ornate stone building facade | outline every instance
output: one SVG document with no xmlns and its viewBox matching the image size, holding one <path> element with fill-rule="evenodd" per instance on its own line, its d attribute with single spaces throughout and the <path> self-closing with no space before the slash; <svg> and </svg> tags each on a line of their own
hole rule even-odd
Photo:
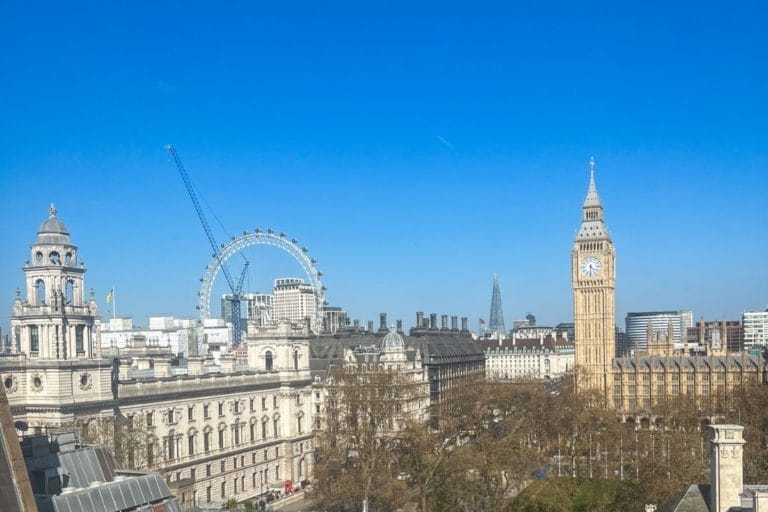
<svg viewBox="0 0 768 512">
<path fill-rule="evenodd" d="M 420 352 L 412 347 L 406 348 L 405 339 L 393 329 L 381 339 L 380 344 L 345 347 L 339 357 L 327 361 L 328 365 L 322 373 L 318 372 L 314 383 L 315 431 L 321 431 L 327 427 L 328 413 L 333 414 L 343 410 L 344 397 L 350 393 L 360 393 L 371 381 L 392 389 L 380 389 L 370 399 L 388 396 L 393 408 L 391 417 L 393 421 L 392 429 L 396 431 L 401 429 L 407 419 L 423 422 L 429 420 L 429 383 L 427 379 L 427 372 Z"/>
<path fill-rule="evenodd" d="M 489 341 L 482 343 L 485 355 L 486 378 L 490 380 L 542 379 L 556 379 L 573 370 L 574 364 L 574 343 L 564 338 L 542 337 L 535 339 L 526 339 L 514 338 L 501 341 Z"/>
<path fill-rule="evenodd" d="M 24 267 L 26 294 L 17 293 L 12 315 L 13 353 L 0 358 L 0 374 L 15 419 L 27 424 L 31 431 L 78 427 L 81 433 L 114 449 L 117 455 L 137 468 L 159 470 L 184 506 L 212 504 L 217 506 L 229 498 L 247 499 L 272 489 L 283 489 L 286 481 L 298 482 L 309 478 L 312 470 L 312 416 L 308 332 L 305 327 L 282 323 L 272 329 L 249 332 L 246 340 L 247 364 L 237 365 L 233 357 L 223 356 L 217 365 L 204 358 L 174 359 L 169 350 L 146 346 L 141 338 L 132 339 L 128 347 L 101 352 L 93 336 L 99 313 L 94 299 L 85 299 L 84 266 L 53 206 L 31 247 L 31 259 Z"/>
<path fill-rule="evenodd" d="M 615 315 L 614 294 L 616 278 L 616 252 L 604 222 L 603 209 L 595 185 L 593 159 L 590 163 L 590 180 L 587 196 L 583 206 L 582 223 L 575 240 L 572 255 L 572 279 L 574 299 L 576 370 L 576 384 L 579 391 L 595 391 L 626 417 L 652 417 L 656 408 L 668 401 L 680 397 L 693 401 L 702 412 L 716 413 L 724 397 L 745 385 L 765 383 L 768 370 L 765 357 L 743 354 L 727 356 L 720 336 L 714 336 L 707 347 L 705 356 L 676 355 L 672 335 L 652 336 L 646 351 L 635 357 L 615 358 Z"/>
</svg>

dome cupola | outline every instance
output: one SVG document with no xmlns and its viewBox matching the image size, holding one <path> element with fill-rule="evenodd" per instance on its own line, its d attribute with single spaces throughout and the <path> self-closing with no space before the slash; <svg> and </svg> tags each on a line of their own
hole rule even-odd
<svg viewBox="0 0 768 512">
<path fill-rule="evenodd" d="M 49 218 L 42 223 L 38 231 L 38 236 L 35 245 L 71 245 L 70 235 L 66 227 L 57 217 L 57 211 L 53 203 L 49 209 Z"/>
<path fill-rule="evenodd" d="M 405 345 L 404 341 L 402 337 L 394 328 L 390 328 L 390 332 L 384 336 L 381 347 L 384 352 L 401 352 L 405 350 Z"/>
</svg>

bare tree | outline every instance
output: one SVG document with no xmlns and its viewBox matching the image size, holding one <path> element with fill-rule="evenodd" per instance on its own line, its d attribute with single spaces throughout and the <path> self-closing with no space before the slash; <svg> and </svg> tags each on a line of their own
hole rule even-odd
<svg viewBox="0 0 768 512">
<path fill-rule="evenodd" d="M 401 456 L 400 434 L 407 420 L 418 413 L 414 408 L 421 396 L 421 387 L 402 373 L 376 368 L 364 369 L 357 365 L 344 364 L 332 367 L 326 388 L 327 396 L 324 412 L 325 428 L 318 440 L 314 493 L 321 506 L 330 510 L 361 510 L 364 504 L 370 504 L 377 511 L 394 510 L 408 500 L 407 484 L 400 474 L 398 461 Z"/>
<path fill-rule="evenodd" d="M 81 421 L 74 425 L 79 432 L 81 443 L 102 444 L 114 453 L 116 461 L 121 468 L 136 470 L 146 470 L 162 461 L 163 454 L 152 441 L 152 433 L 145 428 L 146 422 L 144 415 L 140 413 L 124 416 L 118 410 L 113 416 L 93 418 Z"/>
</svg>

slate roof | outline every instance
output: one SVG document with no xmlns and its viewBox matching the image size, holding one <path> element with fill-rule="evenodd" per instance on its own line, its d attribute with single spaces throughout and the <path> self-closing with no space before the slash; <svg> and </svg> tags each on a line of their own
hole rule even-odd
<svg viewBox="0 0 768 512">
<path fill-rule="evenodd" d="M 574 343 L 564 338 L 554 338 L 547 336 L 543 341 L 538 338 L 533 338 L 519 339 L 515 340 L 509 339 L 502 340 L 501 344 L 496 340 L 485 340 L 480 343 L 481 348 L 485 351 L 502 349 L 515 350 L 526 350 L 530 351 L 547 350 L 551 351 L 564 350 L 574 350 Z"/>
<path fill-rule="evenodd" d="M 700 484 L 696 485 L 691 485 L 675 496 L 668 502 L 658 508 L 656 512 L 710 512 L 710 492 L 711 486 L 708 484 Z M 768 485 L 744 485 L 742 489 L 740 509 L 741 512 L 749 512 L 753 510 L 753 491 L 768 491 Z"/>
<path fill-rule="evenodd" d="M 613 360 L 613 369 L 630 370 L 648 368 L 670 368 L 679 367 L 681 371 L 692 370 L 699 371 L 721 367 L 730 369 L 749 368 L 758 368 L 766 364 L 762 356 L 747 355 L 742 353 L 738 355 L 714 356 L 672 356 L 668 357 L 660 356 L 622 357 Z"/>
<path fill-rule="evenodd" d="M 709 512 L 710 489 L 710 485 L 690 485 L 685 490 L 678 494 L 669 501 L 657 509 L 657 512 Z"/>
<path fill-rule="evenodd" d="M 92 488 L 83 489 L 72 493 L 53 496 L 51 502 L 52 508 L 45 508 L 38 506 L 39 512 L 51 511 L 56 512 L 109 511 L 120 511 L 134 509 L 152 511 L 153 507 L 149 503 L 161 501 L 170 497 L 171 493 L 164 480 L 156 472 L 116 481 L 108 482 Z M 176 500 L 167 500 L 163 503 L 165 512 L 181 512 L 181 508 Z"/>
<path fill-rule="evenodd" d="M 25 461 L 32 485 L 39 512 L 75 512 L 88 511 L 111 512 L 133 510 L 142 512 L 153 510 L 153 504 L 161 504 L 166 512 L 180 512 L 181 508 L 165 482 L 158 473 L 147 473 L 117 469 L 113 454 L 103 446 L 77 445 L 71 432 L 46 436 L 33 436 L 22 439 L 22 450 L 25 454 Z"/>
</svg>

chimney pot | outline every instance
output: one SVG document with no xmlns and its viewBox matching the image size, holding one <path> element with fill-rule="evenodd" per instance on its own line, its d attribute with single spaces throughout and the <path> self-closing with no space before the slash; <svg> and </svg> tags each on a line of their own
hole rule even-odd
<svg viewBox="0 0 768 512">
<path fill-rule="evenodd" d="M 461 320 L 461 330 L 464 331 L 468 331 L 468 318 L 466 317 L 462 317 Z"/>
<path fill-rule="evenodd" d="M 423 325 L 423 312 L 420 311 L 416 313 L 416 326 L 417 328 L 421 328 Z"/>
<path fill-rule="evenodd" d="M 457 321 L 458 321 L 457 316 L 452 316 L 451 319 L 451 329 L 452 331 L 456 331 L 458 330 Z"/>
<path fill-rule="evenodd" d="M 447 330 L 448 328 L 448 315 L 442 315 L 441 318 L 441 330 Z"/>
<path fill-rule="evenodd" d="M 437 316 L 435 313 L 431 313 L 430 316 L 430 329 L 434 329 L 433 330 L 437 329 Z"/>
</svg>

